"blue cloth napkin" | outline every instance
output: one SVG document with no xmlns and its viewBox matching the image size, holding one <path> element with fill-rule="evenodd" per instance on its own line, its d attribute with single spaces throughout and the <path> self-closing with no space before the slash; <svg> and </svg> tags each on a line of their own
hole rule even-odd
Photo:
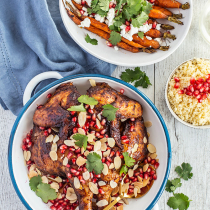
<svg viewBox="0 0 210 210">
<path fill-rule="evenodd" d="M 35 76 L 40 73 L 47 71 L 57 71 L 63 76 L 65 76 L 82 73 L 96 73 L 108 75 L 111 75 L 116 66 L 109 64 L 98 59 L 89 54 L 78 46 L 71 38 L 67 32 L 62 22 L 59 10 L 59 0 L 5 0 L 1 0 L 0 3 L 0 103 L 4 109 L 9 109 L 16 115 L 18 114 L 23 105 L 22 102 L 23 93 L 28 82 Z M 47 84 L 45 80 L 36 88 L 35 93 Z"/>
</svg>

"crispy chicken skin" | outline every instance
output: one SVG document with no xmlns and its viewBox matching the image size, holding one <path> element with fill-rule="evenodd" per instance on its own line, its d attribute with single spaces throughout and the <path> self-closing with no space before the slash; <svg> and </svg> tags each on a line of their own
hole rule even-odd
<svg viewBox="0 0 210 210">
<path fill-rule="evenodd" d="M 138 118 L 133 122 L 129 120 L 126 121 L 126 125 L 123 134 L 127 136 L 129 140 L 129 144 L 124 144 L 124 152 L 128 152 L 129 154 L 130 155 L 135 144 L 138 144 L 138 148 L 136 152 L 134 152 L 132 157 L 137 161 L 138 161 L 142 162 L 145 158 L 148 153 L 147 147 L 148 141 L 148 137 L 146 129 L 144 125 L 144 121 L 142 117 L 141 117 L 139 118 Z M 131 126 L 134 126 L 134 131 L 131 132 L 130 129 Z M 143 141 L 144 137 L 146 137 L 147 141 L 145 144 Z"/>
</svg>

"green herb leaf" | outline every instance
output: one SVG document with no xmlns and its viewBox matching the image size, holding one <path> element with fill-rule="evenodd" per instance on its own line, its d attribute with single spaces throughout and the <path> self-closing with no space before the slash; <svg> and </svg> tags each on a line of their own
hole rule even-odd
<svg viewBox="0 0 210 210">
<path fill-rule="evenodd" d="M 87 34 L 85 38 L 85 40 L 88 44 L 89 43 L 93 45 L 98 45 L 98 40 L 94 39 L 91 39 L 89 35 Z"/>
<path fill-rule="evenodd" d="M 144 38 L 144 32 L 138 32 L 138 36 L 142 39 Z"/>
<path fill-rule="evenodd" d="M 179 194 L 174 194 L 174 197 L 170 197 L 167 203 L 168 206 L 174 209 L 185 210 L 187 210 L 189 206 L 190 202 L 189 198 L 185 195 L 182 193 L 177 193 Z"/>
<path fill-rule="evenodd" d="M 134 165 L 135 161 L 132 157 L 130 157 L 128 152 L 124 152 L 123 154 L 125 163 L 126 166 L 130 167 Z"/>
<path fill-rule="evenodd" d="M 144 1 L 142 9 L 145 13 L 149 15 L 150 11 L 152 10 L 152 4 L 147 1 Z"/>
<path fill-rule="evenodd" d="M 108 11 L 109 9 L 109 5 L 110 1 L 108 0 L 99 0 L 99 4 L 100 8 L 104 11 Z"/>
<path fill-rule="evenodd" d="M 115 7 L 115 11 L 117 11 L 116 15 L 118 15 L 122 4 L 127 2 L 125 1 L 127 0 L 117 0 L 117 3 Z"/>
<path fill-rule="evenodd" d="M 116 117 L 116 111 L 120 108 L 116 108 L 110 104 L 107 104 L 102 107 L 103 108 L 102 115 L 108 119 L 109 121 L 113 121 Z"/>
<path fill-rule="evenodd" d="M 171 181 L 169 180 L 168 179 L 165 190 L 169 192 L 174 192 L 177 188 L 182 186 L 182 182 L 181 184 L 180 180 L 181 182 L 180 178 L 177 178 Z"/>
<path fill-rule="evenodd" d="M 87 157 L 86 167 L 89 172 L 90 172 L 94 171 L 96 175 L 98 174 L 102 174 L 101 173 L 104 167 L 103 163 L 102 163 L 100 155 L 96 154 L 98 153 L 92 152 L 94 153 L 89 153 Z"/>
<path fill-rule="evenodd" d="M 37 188 L 36 195 L 41 198 L 43 202 L 47 203 L 49 199 L 50 200 L 53 200 L 57 198 L 57 193 L 56 195 L 55 189 L 50 188 L 50 185 L 45 183 L 42 183 L 38 185 Z"/>
<path fill-rule="evenodd" d="M 92 97 L 90 97 L 87 95 L 81 95 L 78 99 L 79 102 L 82 103 L 90 105 L 97 105 L 98 103 L 98 101 Z"/>
<path fill-rule="evenodd" d="M 120 30 L 120 28 L 115 26 L 116 25 L 113 25 L 109 26 L 110 30 L 119 32 Z"/>
<path fill-rule="evenodd" d="M 117 42 L 118 44 L 121 40 L 121 35 L 115 31 L 111 31 L 110 38 L 109 39 L 110 41 L 113 45 L 117 45 Z"/>
<path fill-rule="evenodd" d="M 69 111 L 75 111 L 86 112 L 86 110 L 83 105 L 83 103 L 81 103 L 81 104 L 77 106 L 73 106 L 67 109 Z"/>
<path fill-rule="evenodd" d="M 134 86 L 136 87 L 143 86 L 141 87 L 146 88 L 150 85 L 152 85 L 150 82 L 149 77 L 148 79 L 148 75 L 147 77 L 145 72 L 142 72 L 142 74 L 139 80 L 135 82 Z"/>
<path fill-rule="evenodd" d="M 144 26 L 143 25 L 149 18 L 149 17 L 143 10 L 142 13 L 135 18 L 132 19 L 132 25 L 135 27 L 139 28 L 140 26 Z"/>
<path fill-rule="evenodd" d="M 134 82 L 134 81 L 139 79 L 142 74 L 142 73 L 139 67 L 136 67 L 134 70 L 128 69 L 125 70 L 125 72 L 122 72 L 121 76 L 120 76 L 123 81 L 128 82 Z"/>
<path fill-rule="evenodd" d="M 30 185 L 31 190 L 36 191 L 37 190 L 37 186 L 42 183 L 42 180 L 40 175 L 36 176 L 35 176 L 31 178 L 29 182 L 29 187 Z"/>
<path fill-rule="evenodd" d="M 128 171 L 128 167 L 125 165 L 123 165 L 120 170 L 120 176 L 124 173 L 125 175 Z"/>
<path fill-rule="evenodd" d="M 81 149 L 83 146 L 86 151 L 88 138 L 86 135 L 80 134 L 74 134 L 73 137 L 74 140 L 76 140 L 75 145 L 79 146 Z"/>
<path fill-rule="evenodd" d="M 188 163 L 182 163 L 182 168 L 179 166 L 176 167 L 175 170 L 178 174 L 179 176 L 185 180 L 191 179 L 193 175 L 193 173 L 191 173 L 192 169 L 191 165 Z"/>
</svg>

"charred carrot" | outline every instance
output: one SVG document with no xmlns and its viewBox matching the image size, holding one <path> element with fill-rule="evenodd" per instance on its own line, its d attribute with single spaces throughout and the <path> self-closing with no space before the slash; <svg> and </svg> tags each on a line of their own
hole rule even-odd
<svg viewBox="0 0 210 210">
<path fill-rule="evenodd" d="M 79 10 L 82 10 L 83 5 L 82 7 L 82 5 L 77 3 L 73 0 L 72 1 L 73 5 Z"/>
<path fill-rule="evenodd" d="M 145 46 L 146 47 L 155 48 L 153 49 L 158 49 L 160 48 L 160 44 L 155 40 L 149 40 L 145 37 L 142 39 L 136 34 L 133 35 L 133 40 L 141 45 Z"/>
<path fill-rule="evenodd" d="M 161 38 L 162 37 L 166 39 L 167 38 L 174 40 L 176 39 L 176 36 L 171 34 L 167 32 L 163 33 L 156 29 L 151 29 L 143 35 L 148 36 L 149 36 L 153 38 Z"/>
<path fill-rule="evenodd" d="M 160 27 L 165 30 L 173 30 L 174 28 L 175 27 L 168 24 L 160 24 L 162 25 Z M 146 22 L 148 22 L 148 24 L 155 24 L 155 25 L 159 24 L 161 23 L 159 23 L 155 20 L 150 19 Z"/>
<path fill-rule="evenodd" d="M 157 6 L 168 8 L 181 8 L 185 10 L 185 9 L 189 9 L 190 8 L 190 4 L 188 2 L 184 4 L 182 4 L 179 2 L 175 0 L 155 0 L 154 4 Z"/>
</svg>

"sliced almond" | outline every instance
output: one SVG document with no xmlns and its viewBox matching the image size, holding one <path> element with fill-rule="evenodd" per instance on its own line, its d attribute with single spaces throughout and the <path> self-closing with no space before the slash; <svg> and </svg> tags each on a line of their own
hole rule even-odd
<svg viewBox="0 0 210 210">
<path fill-rule="evenodd" d="M 95 80 L 91 79 L 89 79 L 89 81 L 92 87 L 96 86 L 96 84 Z"/>
<path fill-rule="evenodd" d="M 63 181 L 61 177 L 60 178 L 59 176 L 55 178 L 55 181 L 59 183 L 61 183 Z"/>
<path fill-rule="evenodd" d="M 46 143 L 51 142 L 53 141 L 54 137 L 51 133 L 46 139 L 45 143 L 46 141 Z"/>
<path fill-rule="evenodd" d="M 114 159 L 114 161 L 115 169 L 119 169 L 121 166 L 121 158 L 118 156 L 117 155 Z"/>
<path fill-rule="evenodd" d="M 41 178 L 43 183 L 49 184 L 48 183 L 49 181 L 47 177 L 46 176 L 42 176 Z"/>
<path fill-rule="evenodd" d="M 134 196 L 137 197 L 138 193 L 138 189 L 140 188 L 135 187 L 134 190 Z"/>
<path fill-rule="evenodd" d="M 66 146 L 75 146 L 75 144 L 74 140 L 65 140 L 64 143 Z"/>
<path fill-rule="evenodd" d="M 31 166 L 29 170 L 30 171 L 28 172 L 33 171 L 36 169 L 36 165 L 35 164 L 31 165 Z"/>
<path fill-rule="evenodd" d="M 53 143 L 51 147 L 51 151 L 57 152 L 57 144 L 55 143 Z"/>
<path fill-rule="evenodd" d="M 79 167 L 85 164 L 87 160 L 81 156 L 79 156 L 76 161 L 76 163 Z"/>
<path fill-rule="evenodd" d="M 128 119 L 124 118 L 126 119 L 121 119 L 121 122 L 124 122 Z"/>
<path fill-rule="evenodd" d="M 106 151 L 107 150 L 107 146 L 106 143 L 101 143 L 101 151 Z"/>
<path fill-rule="evenodd" d="M 88 180 L 90 177 L 90 173 L 87 171 L 83 173 L 83 176 L 84 180 Z"/>
<path fill-rule="evenodd" d="M 112 138 L 108 138 L 108 144 L 110 147 L 114 147 L 115 145 L 115 140 Z"/>
<path fill-rule="evenodd" d="M 94 193 L 92 194 L 98 194 L 98 189 L 97 185 L 92 182 L 89 182 L 89 186 L 90 190 Z"/>
<path fill-rule="evenodd" d="M 87 157 L 90 152 L 89 151 L 85 151 L 84 154 L 86 157 Z"/>
<path fill-rule="evenodd" d="M 86 134 L 85 130 L 81 128 L 78 128 L 78 133 L 84 135 Z M 81 113 L 83 113 L 82 111 Z"/>
<path fill-rule="evenodd" d="M 153 144 L 149 144 L 148 143 L 147 148 L 150 153 L 156 153 L 156 149 L 154 145 Z"/>
<path fill-rule="evenodd" d="M 113 189 L 117 187 L 117 183 L 115 181 L 111 180 L 110 183 L 110 185 Z"/>
<path fill-rule="evenodd" d="M 68 163 L 68 158 L 66 156 L 63 161 L 63 165 L 66 166 Z"/>
<path fill-rule="evenodd" d="M 87 136 L 88 138 L 88 142 L 90 142 L 88 143 L 93 142 L 93 140 L 95 137 L 95 135 L 94 134 L 88 134 Z"/>
<path fill-rule="evenodd" d="M 134 187 L 136 187 L 140 188 L 140 189 L 144 187 L 144 186 L 143 182 L 135 182 L 133 183 Z"/>
<path fill-rule="evenodd" d="M 154 159 L 158 156 L 156 155 L 158 154 L 154 153 L 149 156 L 153 159 Z"/>
<path fill-rule="evenodd" d="M 85 125 L 87 114 L 86 112 L 80 112 L 78 116 L 78 122 L 81 127 L 83 127 Z"/>
<path fill-rule="evenodd" d="M 55 151 L 51 151 L 49 154 L 51 158 L 53 161 L 57 161 L 57 157 L 58 159 L 57 154 Z"/>
<path fill-rule="evenodd" d="M 71 195 L 67 194 L 66 193 L 66 198 L 71 201 L 73 201 L 77 199 L 77 198 L 76 194 L 69 194 Z"/>
<path fill-rule="evenodd" d="M 38 176 L 38 173 L 35 171 L 30 171 L 28 175 L 29 176 L 29 180 L 30 179 L 35 176 Z"/>
<path fill-rule="evenodd" d="M 102 152 L 100 151 L 95 151 L 96 154 L 97 152 L 98 156 L 99 154 L 102 159 Z"/>
<path fill-rule="evenodd" d="M 76 202 L 78 200 L 76 199 L 74 200 L 70 200 L 70 202 L 71 204 Z M 74 210 L 79 210 L 78 207 Z"/>
<path fill-rule="evenodd" d="M 106 143 L 107 142 L 107 138 L 104 138 L 100 139 L 101 143 Z"/>
<path fill-rule="evenodd" d="M 102 171 L 103 174 L 106 175 L 108 174 L 108 168 L 107 164 L 103 163 L 104 167 Z"/>
<path fill-rule="evenodd" d="M 95 204 L 99 207 L 102 207 L 108 205 L 108 201 L 104 199 L 99 201 Z"/>
<path fill-rule="evenodd" d="M 118 186 L 114 188 L 112 192 L 112 196 L 116 195 L 119 191 L 119 187 Z"/>
<path fill-rule="evenodd" d="M 147 141 L 147 138 L 145 137 L 144 136 L 143 141 L 146 145 Z"/>
<path fill-rule="evenodd" d="M 96 118 L 96 124 L 100 130 L 101 127 L 101 124 L 99 120 Z"/>
<path fill-rule="evenodd" d="M 132 149 L 132 153 L 135 153 L 136 152 L 138 148 L 138 144 L 136 143 Z"/>
<path fill-rule="evenodd" d="M 62 198 L 62 194 L 61 193 L 57 193 L 57 198 L 60 199 Z"/>
<path fill-rule="evenodd" d="M 74 177 L 74 187 L 77 189 L 81 188 L 80 187 L 80 182 L 78 178 L 76 177 Z"/>
<path fill-rule="evenodd" d="M 94 150 L 95 152 L 100 150 L 101 148 L 101 142 L 100 141 L 96 141 L 95 145 L 94 146 Z"/>
<path fill-rule="evenodd" d="M 50 185 L 51 188 L 56 190 L 56 192 L 58 192 L 59 186 L 59 184 L 55 182 L 52 182 Z"/>
<path fill-rule="evenodd" d="M 145 127 L 147 128 L 152 126 L 152 122 L 151 121 L 147 121 L 145 122 L 144 123 Z"/>
<path fill-rule="evenodd" d="M 110 152 L 110 150 L 107 150 L 107 151 L 103 153 L 104 158 L 105 157 L 109 156 Z"/>
<path fill-rule="evenodd" d="M 122 193 L 125 192 L 126 194 L 129 188 L 129 182 L 127 183 L 122 185 L 121 189 Z"/>
<path fill-rule="evenodd" d="M 83 146 L 82 146 L 81 150 L 81 154 L 83 154 L 85 150 Z"/>
<path fill-rule="evenodd" d="M 59 132 L 59 128 L 57 127 L 51 127 L 52 130 L 56 132 Z"/>
<path fill-rule="evenodd" d="M 36 170 L 39 176 L 40 175 L 41 177 L 42 173 L 41 172 L 37 167 Z"/>
<path fill-rule="evenodd" d="M 129 169 L 128 171 L 128 175 L 129 177 L 133 177 L 134 173 L 133 169 Z"/>
<path fill-rule="evenodd" d="M 98 184 L 100 186 L 105 186 L 106 184 L 107 183 L 103 181 L 99 181 Z"/>
<path fill-rule="evenodd" d="M 139 176 L 137 176 L 139 182 L 143 182 L 143 178 Z"/>
<path fill-rule="evenodd" d="M 101 121 L 102 117 L 101 119 L 101 114 L 100 112 L 97 116 L 100 121 Z"/>
<path fill-rule="evenodd" d="M 138 164 L 134 165 L 133 169 L 134 171 L 138 168 Z"/>
<path fill-rule="evenodd" d="M 29 151 L 24 151 L 24 158 L 27 162 L 29 160 L 31 156 L 31 152 Z"/>
<path fill-rule="evenodd" d="M 114 169 L 115 165 L 114 167 L 114 163 L 111 163 L 109 167 L 109 169 Z"/>
<path fill-rule="evenodd" d="M 149 164 L 145 164 L 143 167 L 143 172 L 146 172 L 149 166 Z"/>
<path fill-rule="evenodd" d="M 143 179 L 143 187 L 144 187 L 148 184 L 150 179 L 149 178 L 147 179 Z"/>
<path fill-rule="evenodd" d="M 55 143 L 59 140 L 59 136 L 57 135 L 55 135 L 53 139 L 53 143 Z"/>
</svg>

